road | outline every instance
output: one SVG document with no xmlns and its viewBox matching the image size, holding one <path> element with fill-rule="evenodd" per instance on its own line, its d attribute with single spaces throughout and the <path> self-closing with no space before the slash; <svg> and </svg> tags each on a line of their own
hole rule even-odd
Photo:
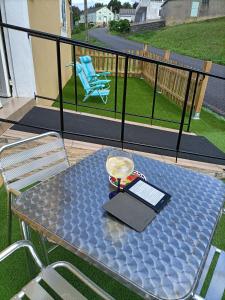
<svg viewBox="0 0 225 300">
<path fill-rule="evenodd" d="M 114 35 L 109 34 L 106 28 L 96 28 L 89 31 L 89 35 L 104 43 L 105 47 L 115 50 L 123 51 L 130 50 L 139 50 L 143 49 L 143 44 L 136 42 Z M 209 80 L 204 100 L 204 105 L 214 111 L 224 116 L 225 116 L 225 81 L 223 80 L 213 78 L 209 78 Z M 175 53 L 171 53 L 171 59 L 190 67 L 200 69 L 201 71 L 203 64 L 203 60 L 197 59 L 187 56 L 182 55 Z M 210 73 L 225 77 L 225 66 L 216 64 L 213 64 L 212 69 Z M 147 48 L 152 52 L 162 56 L 164 54 L 164 50 L 152 47 Z"/>
</svg>

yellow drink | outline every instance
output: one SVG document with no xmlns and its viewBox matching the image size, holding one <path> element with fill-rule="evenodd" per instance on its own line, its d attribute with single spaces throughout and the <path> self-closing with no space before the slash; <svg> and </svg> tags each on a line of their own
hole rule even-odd
<svg viewBox="0 0 225 300">
<path fill-rule="evenodd" d="M 134 168 L 134 163 L 132 159 L 126 157 L 118 156 L 112 156 L 114 157 L 110 157 L 107 159 L 106 166 L 107 172 L 108 172 L 110 176 L 120 179 L 125 178 L 131 174 L 133 172 Z"/>
</svg>

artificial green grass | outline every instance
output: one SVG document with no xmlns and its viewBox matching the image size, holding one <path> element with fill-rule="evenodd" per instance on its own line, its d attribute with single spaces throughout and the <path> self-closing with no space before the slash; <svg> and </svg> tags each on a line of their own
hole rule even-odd
<svg viewBox="0 0 225 300">
<path fill-rule="evenodd" d="M 205 60 L 211 60 L 216 63 L 225 64 L 225 29 L 225 17 L 199 22 L 198 22 L 167 27 L 156 31 L 146 31 L 138 33 L 130 33 L 127 37 L 132 40 L 148 44 L 155 47 L 170 50 L 174 52 L 186 55 Z"/>
<path fill-rule="evenodd" d="M 152 124 L 150 118 L 152 110 L 153 90 L 143 79 L 137 78 L 128 78 L 127 87 L 126 113 L 136 114 L 145 116 L 145 118 L 141 118 L 136 116 L 126 116 L 126 120 L 148 124 Z M 212 112 L 202 109 L 200 120 L 191 120 L 191 132 L 204 136 L 221 150 L 225 152 L 225 141 L 224 137 L 225 133 L 225 120 Z M 102 111 L 97 109 L 100 108 L 114 110 L 115 78 L 111 77 L 110 94 L 108 102 L 106 105 L 97 97 L 89 98 L 85 103 L 81 102 L 84 97 L 84 91 L 81 85 L 79 78 L 77 79 L 78 99 L 78 104 L 92 106 L 93 108 L 78 107 L 78 111 L 90 113 L 114 118 L 115 116 L 114 112 Z M 182 109 L 167 97 L 157 92 L 156 97 L 155 113 L 153 117 L 157 118 L 173 120 L 180 123 Z M 75 103 L 74 92 L 74 80 L 72 76 L 63 90 L 63 98 L 65 102 L 71 103 Z M 118 78 L 118 104 L 117 111 L 122 112 L 123 87 L 123 78 Z M 165 122 L 154 120 L 153 125 L 171 128 L 178 129 L 180 125 L 167 122 Z M 74 110 L 76 109 L 74 105 L 64 103 L 64 108 Z M 187 124 L 189 111 L 187 110 L 185 121 Z M 116 118 L 121 119 L 121 113 L 117 113 Z M 54 106 L 58 107 L 59 103 L 55 101 Z M 184 126 L 184 130 L 186 130 L 188 126 Z"/>
<path fill-rule="evenodd" d="M 76 266 L 81 271 L 116 299 L 121 300 L 138 300 L 143 299 L 119 283 L 114 279 L 99 270 L 82 259 L 61 247 L 59 247 L 50 254 L 50 261 L 52 262 L 62 260 L 68 261 Z M 19 250 L 7 259 L 0 263 L 0 299 L 5 300 L 9 299 L 21 289 L 30 279 L 27 269 L 25 253 L 24 250 Z M 7 196 L 4 188 L 0 188 L 0 224 L 1 230 L 0 251 L 6 248 L 6 242 L 7 222 L 6 218 L 7 212 L 6 208 Z M 86 298 L 93 300 L 101 299 L 79 281 L 77 278 L 75 281 L 73 276 L 67 272 L 63 272 L 63 274 Z M 213 245 L 225 251 L 225 240 L 224 236 L 225 228 L 225 216 L 223 216 L 220 221 L 214 236 Z M 13 241 L 20 240 L 21 238 L 19 230 L 19 226 L 17 217 L 13 217 Z M 212 275 L 213 268 L 211 268 L 211 273 L 208 274 L 207 279 L 207 283 L 203 286 L 202 295 L 206 292 L 209 281 Z M 35 233 L 32 233 L 33 241 L 38 251 L 40 249 L 37 237 Z M 225 300 L 225 296 L 221 300 Z"/>
<path fill-rule="evenodd" d="M 142 115 L 147 118 L 142 118 L 134 116 L 127 116 L 127 120 L 135 121 L 150 124 L 150 118 L 152 106 L 153 93 L 153 89 L 143 80 L 138 78 L 128 78 L 127 89 L 126 113 Z M 97 108 L 109 109 L 114 111 L 115 79 L 112 77 L 110 77 L 111 81 L 110 88 L 110 93 L 107 105 L 103 103 L 100 98 L 96 97 L 90 97 L 85 103 L 81 101 L 84 97 L 84 91 L 79 79 L 77 80 L 78 96 L 78 104 L 83 105 L 92 106 L 92 108 L 79 107 L 79 110 L 84 112 L 97 114 L 114 118 L 115 115 L 114 112 L 107 112 L 99 110 Z M 180 121 L 181 108 L 173 103 L 168 101 L 168 99 L 161 94 L 157 94 L 156 99 L 155 114 L 155 118 L 172 119 L 178 122 Z M 75 103 L 74 94 L 74 80 L 75 79 L 71 78 L 63 90 L 63 97 L 65 102 L 70 102 Z M 123 78 L 118 78 L 118 101 L 117 112 L 118 110 L 117 118 L 121 118 L 122 105 L 123 93 Z M 75 107 L 65 103 L 64 108 L 74 109 Z M 155 125 L 163 124 L 163 122 L 154 121 Z M 172 127 L 178 128 L 177 124 Z M 58 107 L 58 102 L 54 104 Z"/>
</svg>

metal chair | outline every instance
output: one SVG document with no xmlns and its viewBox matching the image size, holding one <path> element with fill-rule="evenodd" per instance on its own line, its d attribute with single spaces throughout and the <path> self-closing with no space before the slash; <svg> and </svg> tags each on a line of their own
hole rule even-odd
<svg viewBox="0 0 225 300">
<path fill-rule="evenodd" d="M 80 63 L 76 63 L 76 72 L 77 76 L 79 76 L 81 82 L 85 92 L 85 96 L 83 100 L 84 103 L 89 97 L 100 97 L 104 104 L 106 104 L 108 100 L 108 96 L 110 92 L 110 90 L 103 85 L 102 84 L 90 85 L 85 74 L 82 66 Z"/>
<path fill-rule="evenodd" d="M 28 249 L 31 254 L 33 259 L 36 264 L 40 269 L 40 273 L 31 281 L 27 285 L 22 288 L 20 292 L 15 295 L 12 299 L 16 300 L 23 299 L 25 296 L 32 300 L 42 299 L 51 300 L 55 298 L 51 292 L 50 288 L 47 290 L 39 283 L 44 281 L 61 299 L 70 300 L 70 299 L 83 300 L 87 299 L 78 291 L 55 270 L 58 268 L 63 268 L 68 270 L 91 289 L 98 295 L 103 299 L 107 300 L 111 300 L 115 299 L 99 287 L 70 263 L 63 261 L 55 262 L 45 267 L 37 255 L 31 242 L 26 240 L 22 240 L 14 243 L 0 253 L 0 262 L 5 259 L 17 250 L 23 247 Z"/>
<path fill-rule="evenodd" d="M 98 85 L 102 85 L 106 88 L 110 88 L 110 84 L 111 80 L 107 79 L 99 79 L 97 76 L 93 77 L 87 77 L 87 75 L 84 71 L 87 80 L 88 80 L 89 85 L 92 86 Z M 74 69 L 74 63 L 69 63 L 71 64 L 66 65 L 66 67 L 73 67 Z"/>
<path fill-rule="evenodd" d="M 5 145 L 0 148 L 0 170 L 3 176 L 4 183 L 8 193 L 8 244 L 11 244 L 12 226 L 12 217 L 11 204 L 13 197 L 17 196 L 26 189 L 33 185 L 61 172 L 69 167 L 69 163 L 65 149 L 63 140 L 59 134 L 55 132 L 48 132 L 43 134 Z M 30 236 L 29 227 L 22 221 L 20 222 L 23 238 L 29 240 Z M 42 246 L 47 261 L 48 261 L 46 249 L 46 245 L 42 236 L 41 238 Z"/>
<path fill-rule="evenodd" d="M 195 300 L 221 300 L 225 291 L 225 252 L 219 249 L 212 245 L 210 248 L 209 253 L 206 260 L 198 285 L 196 292 L 196 293 L 193 298 Z M 206 294 L 205 299 L 200 296 L 201 291 L 206 279 L 209 270 L 212 265 L 214 259 L 217 254 L 218 259 L 208 288 Z M 221 214 L 225 214 L 225 209 L 223 209 Z"/>
<path fill-rule="evenodd" d="M 90 82 L 94 80 L 97 80 L 101 78 L 102 76 L 106 81 L 108 76 L 112 73 L 107 71 L 96 73 L 96 72 L 93 65 L 91 56 L 86 55 L 84 56 L 80 56 L 80 61 L 84 70 L 85 74 Z"/>
</svg>

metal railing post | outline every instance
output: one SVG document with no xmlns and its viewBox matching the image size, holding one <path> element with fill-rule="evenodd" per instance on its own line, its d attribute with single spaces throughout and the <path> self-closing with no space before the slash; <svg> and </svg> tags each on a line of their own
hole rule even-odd
<svg viewBox="0 0 225 300">
<path fill-rule="evenodd" d="M 60 40 L 56 40 L 56 45 L 57 59 L 57 63 L 58 81 L 58 90 L 59 94 L 60 110 L 60 130 L 63 137 L 64 129 L 64 123 L 63 106 L 63 98 L 62 83 L 61 66 L 61 57 L 60 44 Z"/>
<path fill-rule="evenodd" d="M 78 100 L 76 99 L 78 99 L 77 92 L 77 78 L 76 74 L 77 76 L 76 71 L 76 49 L 75 47 L 77 46 L 73 45 L 73 63 L 74 67 L 73 67 L 74 83 L 74 92 L 75 98 L 76 112 L 77 110 L 77 104 Z"/>
<path fill-rule="evenodd" d="M 117 107 L 117 93 L 118 77 L 118 55 L 116 55 L 116 63 L 115 78 L 115 98 L 114 107 L 115 117 L 116 119 Z"/>
<path fill-rule="evenodd" d="M 192 102 L 190 111 L 188 123 L 187 130 L 189 133 L 190 129 L 191 122 L 193 111 L 195 100 L 196 93 L 198 84 L 199 77 L 199 73 L 197 73 L 197 77 L 196 78 L 194 90 Z"/>
<path fill-rule="evenodd" d="M 183 129 L 185 117 L 187 105 L 189 97 L 189 93 L 191 82 L 192 75 L 192 71 L 189 71 L 189 74 L 187 84 L 185 95 L 184 103 L 183 108 L 181 119 L 179 131 L 177 143 L 176 148 L 176 163 L 177 161 L 178 155 L 180 147 L 180 145 Z"/>
<path fill-rule="evenodd" d="M 127 81 L 128 65 L 128 59 L 129 59 L 127 55 L 126 54 L 125 61 L 124 78 L 123 96 L 122 112 L 122 116 L 121 131 L 121 146 L 123 150 L 124 142 L 124 131 L 125 123 L 126 107 L 126 99 L 127 85 Z"/>
<path fill-rule="evenodd" d="M 157 63 L 156 66 L 155 78 L 154 91 L 153 96 L 152 111 L 151 120 L 151 124 L 152 126 L 152 122 L 154 118 L 155 105 L 156 99 L 157 84 L 158 76 L 158 69 L 159 65 Z"/>
</svg>

